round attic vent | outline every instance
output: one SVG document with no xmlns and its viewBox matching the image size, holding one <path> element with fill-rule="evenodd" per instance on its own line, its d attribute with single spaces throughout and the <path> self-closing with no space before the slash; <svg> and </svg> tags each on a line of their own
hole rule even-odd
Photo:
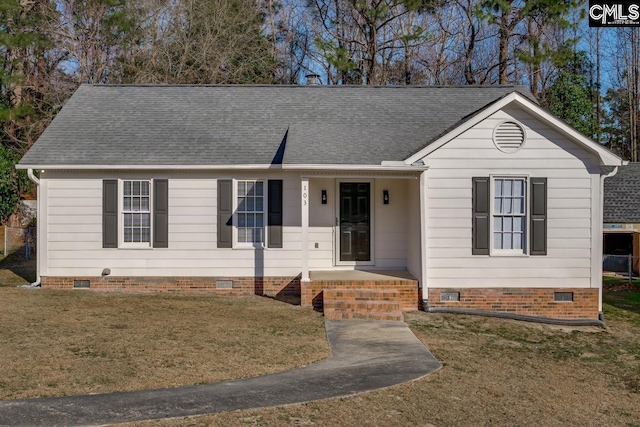
<svg viewBox="0 0 640 427">
<path fill-rule="evenodd" d="M 519 150 L 524 145 L 525 139 L 525 131 L 521 125 L 512 121 L 506 121 L 501 123 L 494 129 L 493 138 L 494 143 L 498 149 L 506 153 L 513 153 Z"/>
</svg>

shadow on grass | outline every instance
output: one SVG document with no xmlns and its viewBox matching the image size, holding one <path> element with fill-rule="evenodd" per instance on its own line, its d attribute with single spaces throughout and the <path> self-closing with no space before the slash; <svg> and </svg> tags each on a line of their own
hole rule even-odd
<svg viewBox="0 0 640 427">
<path fill-rule="evenodd" d="M 603 302 L 621 310 L 633 313 L 640 314 L 640 280 L 636 279 L 629 281 L 626 277 L 614 276 L 603 276 Z"/>
<path fill-rule="evenodd" d="M 603 302 L 619 309 L 635 313 L 640 315 L 640 287 L 637 290 L 603 291 Z"/>
<path fill-rule="evenodd" d="M 22 257 L 11 256 L 0 260 L 0 287 L 7 286 L 17 286 L 31 283 L 36 280 L 36 259 L 26 260 Z"/>
<path fill-rule="evenodd" d="M 265 283 L 264 277 L 255 277 L 254 282 L 254 294 L 260 296 L 286 303 L 292 305 L 301 305 L 301 295 L 300 275 L 290 281 L 282 288 L 282 283 Z"/>
</svg>

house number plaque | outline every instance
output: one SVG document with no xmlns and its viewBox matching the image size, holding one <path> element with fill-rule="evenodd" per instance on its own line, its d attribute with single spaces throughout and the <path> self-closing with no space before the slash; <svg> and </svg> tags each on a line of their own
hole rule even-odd
<svg viewBox="0 0 640 427">
<path fill-rule="evenodd" d="M 307 204 L 308 194 L 307 189 L 307 185 L 305 184 L 303 184 L 303 188 L 302 197 L 303 206 L 306 206 Z"/>
</svg>

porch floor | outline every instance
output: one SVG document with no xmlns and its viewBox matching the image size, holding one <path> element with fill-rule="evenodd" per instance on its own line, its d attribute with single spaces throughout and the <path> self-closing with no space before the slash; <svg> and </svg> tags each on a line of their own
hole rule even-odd
<svg viewBox="0 0 640 427">
<path fill-rule="evenodd" d="M 311 281 L 416 281 L 417 279 L 405 270 L 334 270 L 332 271 L 310 271 L 310 277 Z"/>
</svg>

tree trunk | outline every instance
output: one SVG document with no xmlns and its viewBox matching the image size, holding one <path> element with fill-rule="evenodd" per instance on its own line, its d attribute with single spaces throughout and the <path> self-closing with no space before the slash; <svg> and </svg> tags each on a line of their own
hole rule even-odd
<svg viewBox="0 0 640 427">
<path fill-rule="evenodd" d="M 367 66 L 366 71 L 364 78 L 364 85 L 373 85 L 377 84 L 376 77 L 376 59 L 378 51 L 377 46 L 378 43 L 377 36 L 376 22 L 367 22 L 367 55 L 366 62 Z"/>
<path fill-rule="evenodd" d="M 508 84 L 508 62 L 509 38 L 510 34 L 508 22 L 508 15 L 503 11 L 500 18 L 499 41 L 499 84 Z"/>
<path fill-rule="evenodd" d="M 528 26 L 529 40 L 532 58 L 530 72 L 530 90 L 534 97 L 539 98 L 540 71 L 540 66 L 538 58 L 540 49 L 538 35 L 532 18 L 528 19 Z"/>
<path fill-rule="evenodd" d="M 465 77 L 467 84 L 473 85 L 477 83 L 476 78 L 473 71 L 472 61 L 475 49 L 475 45 L 477 34 L 477 30 L 473 19 L 471 3 L 469 3 L 469 7 L 465 9 L 466 16 L 469 23 L 470 28 L 470 32 L 469 43 L 465 51 L 465 62 L 464 69 Z"/>
</svg>

